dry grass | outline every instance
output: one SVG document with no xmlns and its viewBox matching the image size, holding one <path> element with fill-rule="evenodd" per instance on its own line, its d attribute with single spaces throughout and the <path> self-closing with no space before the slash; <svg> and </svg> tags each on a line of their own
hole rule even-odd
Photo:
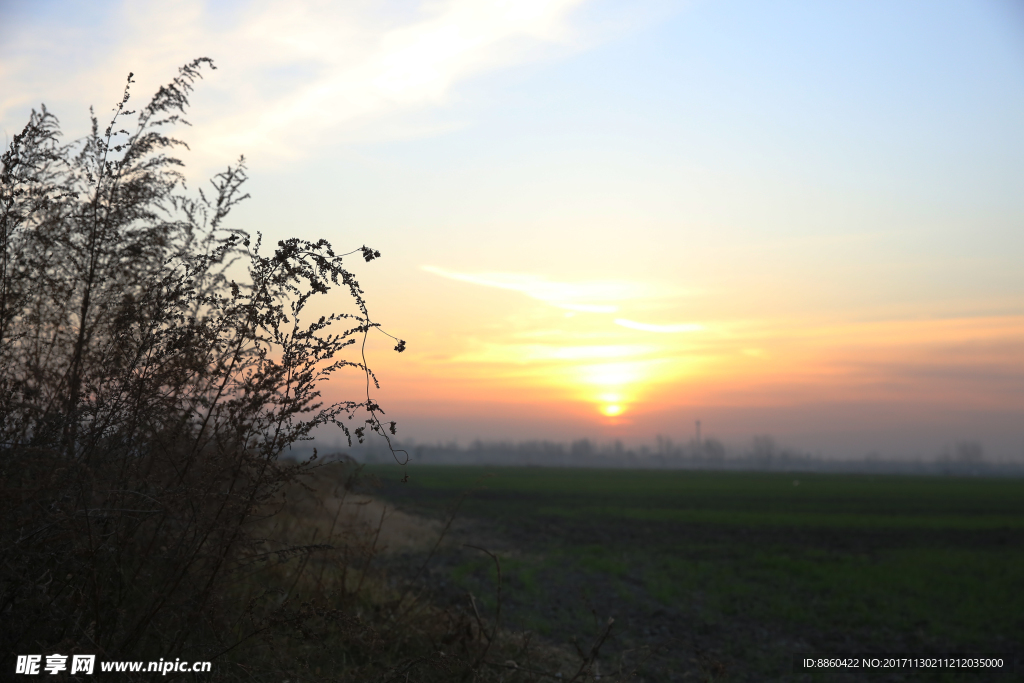
<svg viewBox="0 0 1024 683">
<path fill-rule="evenodd" d="M 357 464 L 339 461 L 322 467 L 285 490 L 272 515 L 261 521 L 262 545 L 238 597 L 250 603 L 250 646 L 228 655 L 229 667 L 238 667 L 257 680 L 430 681 L 499 681 L 511 683 L 547 680 L 596 680 L 592 652 L 586 649 L 576 652 L 543 641 L 532 634 L 509 631 L 500 627 L 500 614 L 483 614 L 468 598 L 464 607 L 440 608 L 431 602 L 422 582 L 388 576 L 386 557 L 412 553 L 420 557 L 446 542 L 446 524 L 403 512 L 369 495 Z M 482 548 L 493 560 L 500 573 L 501 558 Z"/>
</svg>

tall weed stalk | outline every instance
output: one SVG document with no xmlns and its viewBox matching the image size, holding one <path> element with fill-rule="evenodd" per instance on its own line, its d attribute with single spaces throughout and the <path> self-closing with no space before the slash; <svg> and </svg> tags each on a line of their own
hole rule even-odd
<svg viewBox="0 0 1024 683">
<path fill-rule="evenodd" d="M 7 655 L 28 652 L 93 653 L 104 659 L 206 659 L 230 650 L 248 635 L 242 625 L 254 613 L 233 588 L 253 559 L 266 549 L 256 532 L 280 491 L 313 465 L 278 458 L 318 427 L 336 425 L 350 438 L 391 431 L 368 390 L 377 384 L 357 344 L 376 324 L 370 318 L 361 288 L 342 260 L 352 255 L 370 261 L 380 254 L 366 247 L 337 255 L 327 241 L 284 240 L 266 254 L 260 238 L 225 226 L 229 212 L 246 198 L 244 158 L 213 178 L 209 190 L 189 195 L 175 151 L 185 145 L 166 131 L 183 124 L 190 91 L 212 60 L 201 58 L 189 63 L 140 110 L 128 110 L 131 76 L 109 124 L 103 128 L 93 114 L 91 132 L 79 141 L 63 143 L 57 118 L 43 107 L 12 141 L 0 168 L 0 599 L 0 645 Z M 368 393 L 358 401 L 327 402 L 321 395 L 322 383 L 346 367 L 366 374 Z M 309 317 L 308 304 L 338 287 L 348 292 L 353 312 Z M 275 622 L 269 607 L 260 613 L 262 626 Z M 359 414 L 358 428 L 345 424 Z"/>
</svg>

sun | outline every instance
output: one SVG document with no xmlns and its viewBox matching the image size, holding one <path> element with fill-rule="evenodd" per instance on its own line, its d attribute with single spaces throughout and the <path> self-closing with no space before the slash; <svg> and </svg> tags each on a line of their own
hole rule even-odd
<svg viewBox="0 0 1024 683">
<path fill-rule="evenodd" d="M 618 404 L 603 404 L 600 409 L 601 413 L 608 417 L 616 417 L 622 414 L 623 410 L 622 406 Z"/>
<path fill-rule="evenodd" d="M 634 360 L 593 363 L 576 366 L 573 379 L 578 386 L 577 395 L 579 399 L 591 404 L 592 408 L 605 418 L 608 424 L 618 424 L 623 415 L 631 411 L 638 402 L 638 392 L 651 372 L 652 360 Z"/>
<path fill-rule="evenodd" d="M 627 407 L 628 399 L 622 392 L 613 390 L 600 393 L 593 397 L 596 401 L 600 413 L 606 417 L 610 418 L 614 418 L 618 417 L 624 413 Z"/>
</svg>

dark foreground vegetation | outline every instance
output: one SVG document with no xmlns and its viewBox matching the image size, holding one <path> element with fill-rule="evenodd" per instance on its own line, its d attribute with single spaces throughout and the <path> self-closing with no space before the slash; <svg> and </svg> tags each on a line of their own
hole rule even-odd
<svg viewBox="0 0 1024 683">
<path fill-rule="evenodd" d="M 778 681 L 823 680 L 1020 680 L 1021 670 L 1004 674 L 891 672 L 808 675 L 793 669 L 793 656 L 864 653 L 1020 653 L 1024 631 L 1024 480 L 934 477 L 463 467 L 415 467 L 409 483 L 399 485 L 392 470 L 374 467 L 385 483 L 382 494 L 405 508 L 441 519 L 466 490 L 452 534 L 459 539 L 435 558 L 427 581 L 439 604 L 463 605 L 472 597 L 482 609 L 496 610 L 495 571 L 491 559 L 460 543 L 487 547 L 500 558 L 503 583 L 502 620 L 511 631 L 527 631 L 570 648 L 600 635 L 609 617 L 616 619 L 597 663 L 606 680 L 679 680 Z"/>
</svg>

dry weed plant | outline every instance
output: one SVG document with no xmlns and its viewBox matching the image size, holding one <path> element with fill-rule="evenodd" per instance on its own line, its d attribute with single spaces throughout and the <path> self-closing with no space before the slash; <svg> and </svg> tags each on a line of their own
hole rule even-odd
<svg viewBox="0 0 1024 683">
<path fill-rule="evenodd" d="M 28 651 L 93 653 L 104 659 L 210 659 L 232 648 L 241 612 L 233 602 L 233 585 L 260 547 L 251 530 L 261 509 L 312 463 L 288 463 L 278 457 L 317 427 L 333 424 L 362 441 L 368 429 L 388 438 L 381 411 L 369 395 L 374 378 L 355 344 L 374 328 L 358 282 L 326 241 L 280 241 L 270 256 L 261 253 L 261 239 L 223 225 L 231 209 L 243 200 L 244 160 L 214 177 L 211 193 L 188 194 L 173 151 L 184 144 L 163 132 L 182 120 L 192 88 L 209 59 L 189 63 L 139 111 L 127 110 L 132 75 L 106 129 L 92 116 L 92 131 L 81 141 L 62 143 L 57 119 L 43 107 L 3 154 L 0 182 L 0 578 L 0 640 L 5 656 Z M 367 374 L 366 400 L 324 403 L 320 385 L 345 367 Z M 348 291 L 354 312 L 307 318 L 307 305 L 336 286 Z M 364 246 L 354 252 L 369 262 L 380 254 Z M 344 423 L 358 413 L 365 418 L 357 428 Z"/>
<path fill-rule="evenodd" d="M 224 226 L 230 210 L 246 197 L 244 159 L 213 178 L 211 192 L 188 193 L 173 150 L 185 144 L 164 132 L 183 121 L 191 89 L 210 59 L 191 61 L 138 112 L 127 109 L 132 75 L 109 125 L 102 129 L 93 114 L 91 133 L 72 143 L 62 143 L 57 119 L 43 106 L 4 152 L 0 177 L 0 652 L 6 677 L 17 653 L 96 654 L 99 660 L 213 660 L 216 680 L 484 681 L 581 680 L 592 675 L 605 634 L 570 667 L 564 652 L 500 627 L 500 559 L 486 550 L 499 570 L 497 614 L 436 609 L 412 581 L 393 581 L 374 561 L 386 547 L 443 538 L 447 529 L 410 518 L 385 528 L 387 508 L 367 497 L 358 465 L 344 458 L 328 465 L 282 459 L 289 447 L 328 424 L 361 441 L 372 432 L 387 440 L 396 432 L 370 394 L 377 385 L 363 353 L 367 333 L 380 327 L 370 318 L 361 288 L 342 260 L 353 254 L 370 262 L 381 254 L 366 247 L 339 256 L 326 241 L 287 239 L 264 256 L 260 237 Z M 367 393 L 363 400 L 325 403 L 321 384 L 346 367 L 366 374 Z M 308 303 L 338 287 L 348 292 L 353 312 L 306 318 Z M 123 681 L 147 678 L 125 672 Z"/>
</svg>

